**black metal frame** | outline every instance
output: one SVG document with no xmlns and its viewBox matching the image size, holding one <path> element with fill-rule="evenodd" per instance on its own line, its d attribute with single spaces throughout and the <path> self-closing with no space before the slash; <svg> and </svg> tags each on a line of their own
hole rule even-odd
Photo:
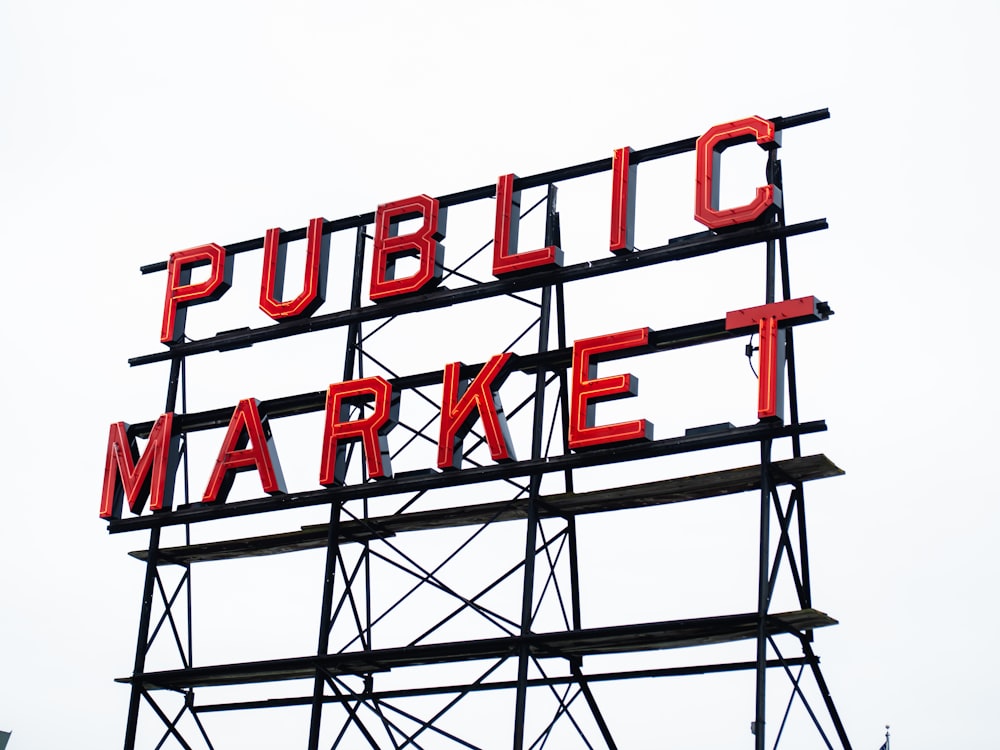
<svg viewBox="0 0 1000 750">
<path fill-rule="evenodd" d="M 440 381 L 441 371 L 399 376 L 373 355 L 362 326 L 375 321 L 379 330 L 400 315 L 506 294 L 537 309 L 537 318 L 513 343 L 538 329 L 535 352 L 514 358 L 516 369 L 534 375 L 534 391 L 507 415 L 511 420 L 531 416 L 531 458 L 506 464 L 476 463 L 485 438 L 474 431 L 463 454 L 473 467 L 445 474 L 425 472 L 388 480 L 215 505 L 189 504 L 184 447 L 184 504 L 170 512 L 110 521 L 111 533 L 149 528 L 149 549 L 132 554 L 145 560 L 146 570 L 133 673 L 122 681 L 132 686 L 124 748 L 135 749 L 140 708 L 147 704 L 164 728 L 158 745 L 214 747 L 202 716 L 222 711 L 310 706 L 308 750 L 333 747 L 424 747 L 429 736 L 446 747 L 481 747 L 449 728 L 442 718 L 469 695 L 492 691 L 514 692 L 510 740 L 514 750 L 543 747 L 557 726 L 569 724 L 584 747 L 619 747 L 591 685 L 608 681 L 750 670 L 756 677 L 755 748 L 765 749 L 767 670 L 778 669 L 788 677 L 792 690 L 785 716 L 795 701 L 801 702 L 827 747 L 833 748 L 828 727 L 844 750 L 851 747 L 812 648 L 813 629 L 836 622 L 812 607 L 805 514 L 804 482 L 842 473 L 823 456 L 802 456 L 800 435 L 826 430 L 824 422 L 799 422 L 792 324 L 784 328 L 789 410 L 787 423 L 768 421 L 742 427 L 727 426 L 641 444 L 570 453 L 567 444 L 569 354 L 564 285 L 577 280 L 759 243 L 765 244 L 765 300 L 791 299 L 787 237 L 827 228 L 824 219 L 787 227 L 780 209 L 771 222 L 724 233 L 705 232 L 627 255 L 363 307 L 360 293 L 370 214 L 327 223 L 326 232 L 356 229 L 351 309 L 257 329 L 226 332 L 131 360 L 133 366 L 169 359 L 171 366 L 166 404 L 181 435 L 226 425 L 233 407 L 188 414 L 184 390 L 186 357 L 209 351 L 223 351 L 314 330 L 347 326 L 344 380 L 365 376 L 367 364 L 390 378 L 396 390 L 410 390 L 434 404 L 420 389 Z M 578 515 L 759 491 L 758 605 L 753 613 L 587 629 L 581 620 Z M 191 581 L 194 563 L 326 548 L 319 630 L 315 655 L 232 664 L 196 666 L 193 657 Z M 733 445 L 760 443 L 759 465 L 590 492 L 574 491 L 575 469 Z M 524 524 L 523 556 L 470 595 L 450 585 L 440 572 L 485 530 L 509 522 Z M 194 522 L 323 504 L 330 507 L 329 523 L 269 536 L 192 544 L 189 525 Z M 708 645 L 753 639 L 757 659 L 603 671 L 585 671 L 585 657 Z M 373 636 L 382 621 L 417 593 L 431 588 L 454 600 L 456 605 L 407 642 L 379 646 Z M 462 527 L 475 529 L 434 568 L 421 564 L 395 541 L 413 532 Z M 545 244 L 560 244 L 555 183 L 611 168 L 608 159 L 517 180 L 516 189 L 546 186 Z M 195 689 L 297 680 L 312 687 L 301 696 L 198 702 Z M 462 485 L 495 487 L 511 487 L 512 496 L 490 502 L 418 510 L 411 506 L 428 491 Z M 649 349 L 671 349 L 735 337 L 719 319 L 651 333 Z M 475 679 L 430 681 L 418 687 L 376 686 L 393 671 L 452 664 L 480 665 Z M 412 587 L 381 610 L 373 602 L 374 566 L 388 566 L 414 579 Z M 323 393 L 309 393 L 263 402 L 270 419 L 323 409 Z M 181 663 L 179 669 L 147 671 L 145 658 L 155 640 L 170 632 Z M 475 614 L 489 635 L 442 641 L 431 636 L 466 614 Z M 771 600 L 781 571 L 789 572 L 800 609 L 778 615 L 771 611 Z M 490 592 L 521 576 L 519 611 L 498 611 L 483 602 Z M 528 706 L 539 691 L 553 702 L 552 716 L 529 735 Z M 454 696 L 430 716 L 408 712 L 399 702 L 417 696 Z M 692 150 L 695 138 L 633 153 L 634 164 Z M 494 185 L 441 197 L 442 206 L 493 197 Z M 378 496 L 407 496 L 395 512 L 373 516 L 368 500 Z M 808 667 L 828 718 L 821 720 L 800 685 Z M 161 547 L 161 529 L 179 524 L 186 528 L 182 547 Z M 774 120 L 780 129 L 817 121 L 829 115 L 825 110 Z M 182 695 L 180 710 L 170 716 L 153 693 L 164 690 Z M 536 625 L 542 605 L 557 610 L 561 626 L 543 630 Z M 562 474 L 563 493 L 543 494 L 541 481 L 546 474 Z M 428 424 L 401 424 L 413 441 L 429 441 Z M 769 179 L 782 186 L 777 151 L 769 152 Z M 792 458 L 772 460 L 772 445 L 790 440 Z M 259 239 L 226 248 L 231 254 L 262 247 Z M 336 624 L 349 624 L 351 638 L 334 641 Z M 778 642 L 797 643 L 801 655 L 785 656 Z M 145 435 L 152 423 L 134 425 L 133 434 Z M 284 233 L 287 240 L 303 237 L 305 229 Z M 784 718 L 773 743 L 776 748 L 784 730 Z M 163 270 L 164 264 L 153 264 L 143 272 Z M 189 714 L 187 736 L 179 724 Z M 831 313 L 821 304 L 819 320 Z M 154 624 L 154 602 L 162 612 Z M 459 266 L 444 273 L 463 275 Z"/>
</svg>

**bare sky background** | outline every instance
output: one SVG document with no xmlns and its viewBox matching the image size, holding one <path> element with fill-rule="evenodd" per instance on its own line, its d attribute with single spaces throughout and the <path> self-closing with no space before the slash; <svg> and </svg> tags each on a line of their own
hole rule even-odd
<svg viewBox="0 0 1000 750">
<path fill-rule="evenodd" d="M 837 314 L 814 338 L 802 384 L 810 418 L 826 418 L 831 430 L 813 444 L 848 472 L 818 493 L 811 509 L 815 605 L 842 623 L 817 634 L 817 652 L 855 748 L 875 750 L 889 722 L 897 748 L 995 748 L 997 577 L 1000 518 L 993 475 L 999 419 L 992 326 L 998 251 L 992 226 L 1000 167 L 995 144 L 998 5 L 990 2 L 690 3 L 505 2 L 499 3 L 172 2 L 0 2 L 0 218 L 4 248 L 2 314 L 3 495 L 0 510 L 0 729 L 14 730 L 11 750 L 117 747 L 123 735 L 129 690 L 112 679 L 130 673 L 143 568 L 125 554 L 146 544 L 146 534 L 108 536 L 97 512 L 108 424 L 153 419 L 162 409 L 165 369 L 127 367 L 127 357 L 157 350 L 163 276 L 139 277 L 138 267 L 195 244 L 253 239 L 270 227 L 301 228 L 312 217 L 340 218 L 416 193 L 439 195 L 488 183 L 507 172 L 530 174 L 700 134 L 712 125 L 753 114 L 785 116 L 829 106 L 833 118 L 786 134 L 786 196 L 797 221 L 828 216 L 832 228 L 793 251 L 796 292 L 830 300 Z M 748 725 L 754 705 L 748 692 L 742 705 L 697 704 L 706 724 L 727 711 Z M 660 300 L 629 301 L 623 318 L 642 326 Z M 684 323 L 703 319 L 694 296 L 670 301 Z M 204 396 L 204 407 L 230 404 L 247 394 L 223 387 Z M 661 737 L 635 745 L 661 748 Z"/>
</svg>

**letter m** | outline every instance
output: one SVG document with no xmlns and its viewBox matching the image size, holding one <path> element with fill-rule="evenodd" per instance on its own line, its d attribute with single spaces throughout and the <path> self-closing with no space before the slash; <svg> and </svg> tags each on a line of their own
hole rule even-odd
<svg viewBox="0 0 1000 750">
<path fill-rule="evenodd" d="M 135 436 L 129 434 L 129 427 L 123 421 L 111 425 L 107 449 L 100 514 L 100 518 L 115 519 L 121 518 L 123 497 L 127 500 L 130 510 L 137 514 L 142 512 L 146 499 L 150 498 L 150 510 L 155 511 L 170 508 L 172 504 L 173 480 L 179 454 L 179 438 L 172 435 L 173 412 L 169 412 L 159 417 L 151 429 L 145 451 L 140 458 Z"/>
</svg>

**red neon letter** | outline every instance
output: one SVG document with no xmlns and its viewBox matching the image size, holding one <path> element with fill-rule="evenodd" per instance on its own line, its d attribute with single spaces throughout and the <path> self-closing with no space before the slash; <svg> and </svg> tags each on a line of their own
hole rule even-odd
<svg viewBox="0 0 1000 750">
<path fill-rule="evenodd" d="M 322 461 L 319 482 L 325 486 L 345 484 L 347 448 L 345 441 L 358 439 L 362 440 L 368 478 L 391 478 L 392 473 L 386 435 L 397 423 L 399 400 L 398 394 L 394 394 L 390 383 L 381 377 L 375 376 L 330 385 L 327 392 Z M 349 419 L 352 407 L 360 407 L 372 400 L 373 413 L 366 417 L 354 420 Z"/>
<path fill-rule="evenodd" d="M 608 353 L 648 345 L 649 328 L 641 328 L 613 334 L 575 341 L 573 347 L 571 397 L 568 442 L 571 449 L 589 448 L 611 443 L 652 439 L 653 424 L 644 419 L 599 426 L 595 425 L 595 407 L 596 403 L 637 395 L 638 380 L 631 373 L 598 378 L 596 359 Z"/>
<path fill-rule="evenodd" d="M 438 242 L 445 237 L 446 209 L 441 209 L 437 200 L 426 195 L 420 195 L 415 197 L 381 205 L 376 210 L 373 262 L 371 278 L 370 297 L 371 301 L 379 301 L 396 296 L 420 292 L 439 283 L 441 278 L 444 249 Z M 398 258 L 416 255 L 419 263 L 418 271 L 409 276 L 395 279 L 395 264 Z M 398 222 L 423 216 L 423 227 L 411 234 L 398 236 Z"/>
<path fill-rule="evenodd" d="M 558 246 L 548 246 L 540 249 L 517 253 L 520 212 L 520 191 L 513 191 L 514 173 L 499 177 L 496 190 L 496 212 L 493 259 L 493 274 L 498 277 L 508 274 L 524 271 L 543 265 L 562 265 L 562 254 Z"/>
<path fill-rule="evenodd" d="M 161 329 L 161 343 L 175 343 L 183 337 L 187 306 L 213 301 L 220 298 L 231 285 L 232 271 L 232 259 L 226 255 L 225 249 L 214 243 L 172 253 L 168 262 L 168 274 L 167 289 Z M 210 275 L 206 281 L 190 284 L 191 268 L 210 264 Z"/>
<path fill-rule="evenodd" d="M 236 406 L 207 487 L 203 496 L 203 502 L 214 502 L 220 498 L 224 502 L 232 486 L 236 473 L 252 469 L 257 469 L 263 490 L 271 495 L 285 493 L 284 482 L 269 427 L 266 421 L 261 419 L 257 399 L 244 399 Z"/>
<path fill-rule="evenodd" d="M 310 219 L 307 231 L 307 242 L 303 291 L 292 300 L 280 301 L 276 298 L 284 288 L 287 244 L 280 241 L 281 228 L 267 229 L 264 242 L 264 261 L 259 306 L 271 319 L 278 320 L 309 316 L 324 303 L 329 250 L 329 235 L 323 235 L 324 218 Z"/>
<path fill-rule="evenodd" d="M 137 514 L 142 512 L 146 499 L 150 498 L 150 510 L 155 511 L 171 508 L 174 471 L 178 457 L 179 438 L 172 435 L 173 412 L 168 412 L 158 418 L 151 430 L 145 452 L 140 459 L 135 439 L 128 436 L 128 427 L 123 421 L 111 425 L 107 450 L 100 514 L 100 518 L 117 519 L 121 517 L 123 495 L 127 500 L 130 510 Z"/>
<path fill-rule="evenodd" d="M 759 334 L 759 364 L 758 419 L 772 418 L 783 419 L 785 348 L 785 331 L 779 329 L 778 320 L 805 319 L 818 319 L 817 302 L 815 297 L 810 296 L 727 313 L 726 330 L 752 330 L 756 328 Z"/>
<path fill-rule="evenodd" d="M 612 195 L 610 251 L 615 254 L 624 254 L 632 252 L 634 247 L 635 192 L 636 188 L 636 166 L 630 163 L 632 149 L 627 147 L 614 150 L 612 176 Z"/>
<path fill-rule="evenodd" d="M 758 144 L 766 148 L 765 144 L 781 145 L 776 135 L 774 123 L 759 117 L 755 116 L 712 127 L 698 139 L 696 147 L 697 159 L 695 220 L 711 228 L 716 229 L 751 222 L 760 217 L 773 205 L 780 205 L 781 191 L 773 184 L 757 188 L 755 199 L 745 205 L 729 209 L 719 209 L 719 198 L 721 154 L 729 146 L 755 139 Z"/>
<path fill-rule="evenodd" d="M 444 370 L 442 404 L 437 467 L 444 469 L 461 467 L 462 443 L 475 422 L 475 409 L 482 419 L 486 439 L 493 461 L 515 460 L 508 430 L 497 390 L 509 373 L 510 352 L 492 356 L 472 381 L 460 381 L 460 370 L 463 365 L 459 362 L 447 364 Z"/>
</svg>

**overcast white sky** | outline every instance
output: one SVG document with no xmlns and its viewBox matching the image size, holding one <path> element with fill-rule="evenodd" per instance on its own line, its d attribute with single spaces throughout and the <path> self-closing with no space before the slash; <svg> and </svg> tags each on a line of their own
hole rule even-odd
<svg viewBox="0 0 1000 750">
<path fill-rule="evenodd" d="M 842 622 L 817 634 L 816 648 L 854 746 L 875 750 L 889 722 L 897 748 L 995 747 L 997 552 L 1000 518 L 993 475 L 996 449 L 995 304 L 996 102 L 998 5 L 990 2 L 691 3 L 595 2 L 416 3 L 230 2 L 165 3 L 0 1 L 0 218 L 5 258 L 2 327 L 3 494 L 0 517 L 0 729 L 14 730 L 11 750 L 117 747 L 123 736 L 128 690 L 112 680 L 130 672 L 143 569 L 124 553 L 145 545 L 145 533 L 109 537 L 97 514 L 108 423 L 153 419 L 163 407 L 164 370 L 127 367 L 127 357 L 157 350 L 163 276 L 140 277 L 138 267 L 195 244 L 253 239 L 270 227 L 298 228 L 317 215 L 339 219 L 418 192 L 439 195 L 492 182 L 502 173 L 529 174 L 604 157 L 621 145 L 642 148 L 699 134 L 714 124 L 749 115 L 789 115 L 829 106 L 833 119 L 785 135 L 786 195 L 793 219 L 830 218 L 825 236 L 792 243 L 795 292 L 829 299 L 837 314 L 813 340 L 804 388 L 811 418 L 826 418 L 831 431 L 810 444 L 847 470 L 812 505 L 814 604 Z M 708 725 L 721 713 L 734 713 L 748 747 L 753 693 L 743 704 L 697 705 Z M 673 300 L 679 323 L 705 319 L 695 298 Z M 249 394 L 225 388 L 203 395 L 203 406 L 223 406 Z M 655 324 L 657 299 L 632 305 L 634 325 Z M 279 394 L 325 387 L 323 370 L 311 372 Z M 632 745 L 660 748 L 668 733 Z"/>
</svg>

